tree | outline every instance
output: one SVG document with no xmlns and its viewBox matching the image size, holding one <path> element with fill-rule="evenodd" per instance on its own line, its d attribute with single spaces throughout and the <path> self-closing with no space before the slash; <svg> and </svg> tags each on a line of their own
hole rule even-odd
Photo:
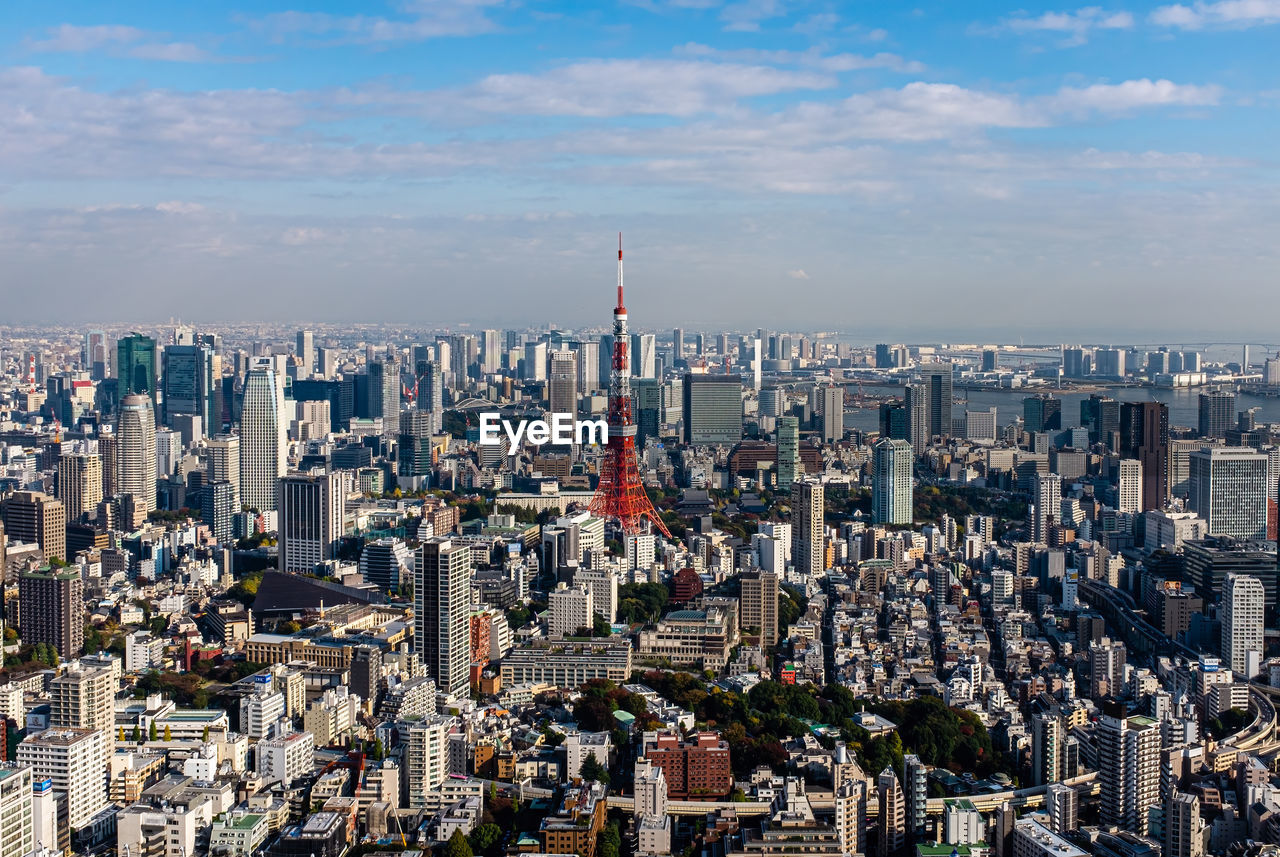
<svg viewBox="0 0 1280 857">
<path fill-rule="evenodd" d="M 163 737 L 164 742 L 170 742 L 172 739 L 171 729 L 169 725 L 166 725 L 164 730 Z"/>
<path fill-rule="evenodd" d="M 123 726 L 119 726 L 117 741 L 122 744 L 125 743 L 126 739 L 125 731 Z"/>
<path fill-rule="evenodd" d="M 370 755 L 374 760 L 379 761 L 384 758 L 385 752 L 381 738 L 375 738 L 370 751 Z"/>
<path fill-rule="evenodd" d="M 474 852 L 466 837 L 462 834 L 461 830 L 455 830 L 453 834 L 447 843 L 443 851 L 443 857 L 474 857 Z"/>
<path fill-rule="evenodd" d="M 158 737 L 158 731 L 154 720 L 152 720 L 149 725 L 148 730 L 148 741 L 155 742 Z"/>
<path fill-rule="evenodd" d="M 140 728 L 138 724 L 135 724 L 133 728 L 131 737 L 132 741 L 136 744 L 141 743 L 142 737 Z"/>
<path fill-rule="evenodd" d="M 612 630 L 609 622 L 599 613 L 593 614 L 593 622 L 591 630 L 591 636 L 596 637 L 606 637 L 611 636 Z"/>
<path fill-rule="evenodd" d="M 616 821 L 611 821 L 597 836 L 597 847 L 596 852 L 599 857 L 619 857 L 621 842 L 620 828 Z"/>
<path fill-rule="evenodd" d="M 207 724 L 203 729 L 202 734 L 202 741 L 208 743 L 210 734 L 210 729 Z"/>
<path fill-rule="evenodd" d="M 497 852 L 502 840 L 503 832 L 499 825 L 492 823 L 480 824 L 468 837 L 469 844 L 473 852 L 477 854 L 493 854 Z"/>
<path fill-rule="evenodd" d="M 608 771 L 605 767 L 597 758 L 595 752 L 591 751 L 582 762 L 580 770 L 580 776 L 585 781 L 594 781 L 606 786 L 611 782 Z"/>
</svg>

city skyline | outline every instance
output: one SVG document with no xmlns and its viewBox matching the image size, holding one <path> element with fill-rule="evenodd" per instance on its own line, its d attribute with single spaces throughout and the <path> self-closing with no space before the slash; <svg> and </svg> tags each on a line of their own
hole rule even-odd
<svg viewBox="0 0 1280 857">
<path fill-rule="evenodd" d="M 539 316 L 571 327 L 595 322 L 609 284 L 608 251 L 618 228 L 627 233 L 638 327 L 721 325 L 823 326 L 879 338 L 994 337 L 1009 328 L 1051 340 L 1131 336 L 1155 330 L 1170 338 L 1262 333 L 1262 325 L 1201 311 L 1197 305 L 1224 287 L 1241 306 L 1265 299 L 1273 265 L 1274 181 L 1265 144 L 1276 121 L 1269 44 L 1280 16 L 1270 3 L 1143 4 L 848 8 L 841 4 L 761 2 L 633 2 L 584 11 L 568 5 L 445 0 L 384 6 L 258 4 L 252 12 L 171 9 L 154 3 L 7 10 L 9 38 L 0 45 L 0 95 L 11 118 L 0 127 L 0 234 L 15 322 L 159 320 L 172 316 L 231 321 L 442 319 L 502 326 Z M 944 306 L 945 325 L 914 308 Z M 66 300 L 21 299 L 49 288 Z"/>
</svg>

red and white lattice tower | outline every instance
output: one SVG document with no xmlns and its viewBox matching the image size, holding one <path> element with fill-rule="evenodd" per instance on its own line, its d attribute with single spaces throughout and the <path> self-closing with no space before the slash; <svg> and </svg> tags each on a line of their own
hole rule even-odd
<svg viewBox="0 0 1280 857">
<path fill-rule="evenodd" d="M 646 519 L 667 537 L 672 537 L 651 502 L 642 484 L 635 441 L 636 427 L 632 421 L 628 350 L 630 346 L 626 310 L 623 297 L 623 270 L 622 239 L 619 233 L 617 285 L 617 304 L 614 310 L 612 358 L 608 413 L 609 437 L 601 466 L 598 486 L 589 507 L 592 515 L 616 519 L 624 533 L 634 534 L 642 531 Z"/>
</svg>

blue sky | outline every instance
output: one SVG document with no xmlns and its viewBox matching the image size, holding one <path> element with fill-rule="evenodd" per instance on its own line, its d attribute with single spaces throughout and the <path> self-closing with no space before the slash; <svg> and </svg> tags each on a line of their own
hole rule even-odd
<svg viewBox="0 0 1280 857">
<path fill-rule="evenodd" d="M 1099 5 L 673 0 L 585 3 L 420 0 L 404 3 L 223 4 L 69 3 L 6 5 L 0 55 L 0 244 L 11 320 L 291 319 L 571 325 L 607 321 L 614 232 L 625 231 L 636 325 L 777 326 L 865 333 L 900 331 L 959 339 L 1041 334 L 1054 339 L 1165 330 L 1169 335 L 1271 329 L 1268 316 L 1241 307 L 1275 309 L 1277 76 L 1280 0 Z M 66 301 L 30 300 L 53 291 Z"/>
</svg>

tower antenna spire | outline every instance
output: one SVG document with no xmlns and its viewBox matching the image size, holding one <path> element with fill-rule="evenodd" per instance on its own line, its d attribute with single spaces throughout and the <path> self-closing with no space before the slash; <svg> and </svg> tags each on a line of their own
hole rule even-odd
<svg viewBox="0 0 1280 857">
<path fill-rule="evenodd" d="M 617 309 L 625 309 L 623 294 L 623 262 L 622 233 L 618 232 L 618 261 L 617 284 Z"/>
</svg>

